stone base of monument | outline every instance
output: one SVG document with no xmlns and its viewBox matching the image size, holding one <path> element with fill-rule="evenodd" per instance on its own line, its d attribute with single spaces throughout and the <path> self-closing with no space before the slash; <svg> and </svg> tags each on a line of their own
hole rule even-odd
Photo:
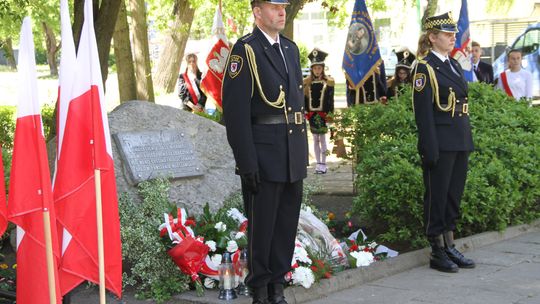
<svg viewBox="0 0 540 304">
<path fill-rule="evenodd" d="M 224 126 L 208 119 L 183 110 L 144 101 L 130 101 L 120 105 L 109 114 L 109 121 L 118 193 L 128 192 L 136 199 L 137 184 L 143 181 L 159 177 L 169 178 L 171 185 L 168 198 L 180 207 L 184 207 L 192 214 L 199 214 L 208 202 L 212 211 L 217 210 L 222 204 L 224 200 L 236 192 L 240 191 L 240 178 L 234 174 L 235 161 L 227 140 Z"/>
</svg>

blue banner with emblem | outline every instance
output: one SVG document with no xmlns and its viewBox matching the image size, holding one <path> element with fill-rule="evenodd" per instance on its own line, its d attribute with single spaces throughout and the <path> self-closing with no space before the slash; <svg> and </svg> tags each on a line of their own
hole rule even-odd
<svg viewBox="0 0 540 304">
<path fill-rule="evenodd" d="M 375 72 L 382 61 L 379 48 L 375 36 L 372 23 L 364 0 L 356 0 L 348 32 L 343 59 L 342 67 L 349 83 L 356 89 L 362 86 L 367 79 Z"/>
</svg>

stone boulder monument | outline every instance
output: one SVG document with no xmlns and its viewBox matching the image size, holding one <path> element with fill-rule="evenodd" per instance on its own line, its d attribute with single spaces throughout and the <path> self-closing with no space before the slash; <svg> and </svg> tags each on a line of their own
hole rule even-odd
<svg viewBox="0 0 540 304">
<path fill-rule="evenodd" d="M 195 214 L 201 213 L 204 206 L 208 201 L 211 210 L 217 210 L 225 199 L 240 190 L 240 178 L 234 173 L 235 165 L 234 158 L 226 137 L 225 128 L 221 125 L 203 117 L 172 107 L 159 105 L 144 101 L 130 101 L 120 105 L 109 114 L 109 121 L 118 193 L 126 192 L 136 198 L 136 185 L 143 181 L 158 177 L 167 177 L 171 183 L 169 197 L 171 201 Z"/>
</svg>

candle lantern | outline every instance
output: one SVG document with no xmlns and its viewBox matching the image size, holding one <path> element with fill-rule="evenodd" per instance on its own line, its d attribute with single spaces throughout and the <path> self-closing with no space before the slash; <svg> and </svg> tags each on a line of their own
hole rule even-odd
<svg viewBox="0 0 540 304">
<path fill-rule="evenodd" d="M 236 293 L 234 289 L 235 275 L 230 253 L 227 252 L 223 254 L 223 258 L 222 263 L 219 267 L 220 286 L 220 290 L 218 298 L 222 300 L 231 300 L 237 298 Z"/>
<path fill-rule="evenodd" d="M 240 257 L 238 261 L 237 270 L 237 276 L 239 284 L 238 283 L 237 293 L 241 295 L 250 296 L 250 292 L 249 288 L 245 285 L 245 280 L 249 272 L 248 266 L 248 262 L 247 258 L 248 254 L 247 249 L 243 249 L 240 255 Z"/>
</svg>

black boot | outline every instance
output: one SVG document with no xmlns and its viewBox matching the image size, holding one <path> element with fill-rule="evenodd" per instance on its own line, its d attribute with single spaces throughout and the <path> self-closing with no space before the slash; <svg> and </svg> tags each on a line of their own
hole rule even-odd
<svg viewBox="0 0 540 304">
<path fill-rule="evenodd" d="M 253 300 L 252 304 L 269 304 L 268 299 L 268 291 L 266 286 L 262 287 L 260 287 L 254 288 L 253 293 Z"/>
<path fill-rule="evenodd" d="M 435 237 L 427 237 L 431 245 L 432 251 L 430 259 L 430 267 L 437 270 L 444 272 L 454 273 L 458 272 L 459 268 L 447 255 L 445 251 L 444 246 L 443 236 L 441 235 Z"/>
<path fill-rule="evenodd" d="M 450 259 L 456 264 L 457 264 L 459 268 L 475 268 L 475 262 L 472 260 L 467 258 L 460 252 L 455 248 L 453 231 L 448 231 L 444 233 L 445 248 L 445 252 Z"/>
<path fill-rule="evenodd" d="M 283 284 L 279 283 L 272 283 L 268 285 L 269 301 L 272 304 L 288 304 L 285 299 L 284 294 L 284 288 Z"/>
</svg>

